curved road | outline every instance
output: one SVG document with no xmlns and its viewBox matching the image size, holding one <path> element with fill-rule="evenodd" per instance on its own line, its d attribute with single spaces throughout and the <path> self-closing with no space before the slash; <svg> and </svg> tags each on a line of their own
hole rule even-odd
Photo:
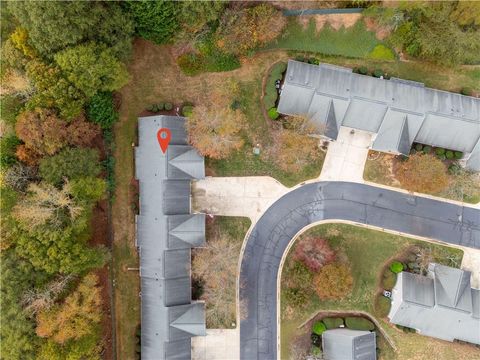
<svg viewBox="0 0 480 360">
<path fill-rule="evenodd" d="M 241 265 L 240 278 L 240 301 L 245 305 L 247 312 L 240 324 L 241 360 L 272 360 L 277 358 L 277 277 L 282 257 L 291 239 L 302 229 L 309 224 L 323 220 L 343 220 L 370 225 L 468 247 L 480 248 L 480 210 L 415 196 L 361 184 L 342 182 L 319 182 L 302 186 L 286 194 L 271 206 L 256 224 L 250 235 L 245 248 Z"/>
</svg>

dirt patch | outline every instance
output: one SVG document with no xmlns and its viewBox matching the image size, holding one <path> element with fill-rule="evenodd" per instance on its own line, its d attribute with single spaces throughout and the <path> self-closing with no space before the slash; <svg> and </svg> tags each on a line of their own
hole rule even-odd
<svg viewBox="0 0 480 360">
<path fill-rule="evenodd" d="M 102 352 L 102 360 L 114 360 L 113 349 L 113 336 L 112 329 L 111 304 L 111 296 L 109 276 L 109 266 L 107 265 L 100 269 L 95 272 L 99 279 L 99 283 L 101 287 L 101 295 L 102 301 L 103 315 L 101 324 L 102 332 L 102 343 L 103 347 Z"/>
<path fill-rule="evenodd" d="M 368 18 L 364 18 L 364 22 L 366 26 L 369 31 L 375 32 L 377 39 L 382 40 L 386 39 L 390 34 L 392 30 L 385 26 L 381 26 L 376 22 L 374 18 L 366 17 Z"/>
<path fill-rule="evenodd" d="M 110 265 L 106 264 L 103 268 L 95 271 L 95 272 L 99 279 L 99 284 L 101 288 L 101 293 L 103 313 L 101 324 L 102 342 L 103 346 L 102 353 L 102 359 L 107 360 L 114 360 L 113 343 L 112 316 L 111 305 L 111 289 L 109 276 L 110 272 Z M 110 243 L 108 223 L 108 213 L 109 209 L 107 200 L 102 200 L 94 207 L 91 219 L 91 227 L 92 231 L 91 238 L 89 242 L 90 246 L 103 246 L 110 248 Z"/>
<path fill-rule="evenodd" d="M 317 33 L 328 23 L 333 29 L 338 30 L 343 27 L 348 28 L 352 27 L 362 16 L 361 14 L 329 14 L 325 15 L 306 15 L 298 17 L 299 22 L 306 30 L 312 18 L 315 22 L 316 26 Z"/>
</svg>

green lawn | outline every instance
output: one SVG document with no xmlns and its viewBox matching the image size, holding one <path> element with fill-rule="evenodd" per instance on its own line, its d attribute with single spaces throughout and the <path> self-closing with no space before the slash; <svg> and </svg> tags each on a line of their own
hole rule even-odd
<svg viewBox="0 0 480 360">
<path fill-rule="evenodd" d="M 374 32 L 368 31 L 364 25 L 363 21 L 359 21 L 351 27 L 337 30 L 333 29 L 328 23 L 319 31 L 317 31 L 315 21 L 311 20 L 306 28 L 299 23 L 295 18 L 290 18 L 285 30 L 281 36 L 266 47 L 268 49 L 275 49 L 273 48 L 292 50 L 313 52 L 328 55 L 334 55 L 355 58 L 365 58 L 373 51 L 375 47 L 382 43 L 376 37 Z"/>
<path fill-rule="evenodd" d="M 319 176 L 322 166 L 324 158 L 324 153 L 321 153 L 321 157 L 315 162 L 305 167 L 299 173 L 292 173 L 286 172 L 280 169 L 274 164 L 270 162 L 263 161 L 260 157 L 253 154 L 251 147 L 244 147 L 241 151 L 237 152 L 224 160 L 218 160 L 206 159 L 207 173 L 217 176 L 270 176 L 276 179 L 286 186 L 290 187 L 306 180 L 315 178 Z"/>
<path fill-rule="evenodd" d="M 431 248 L 434 260 L 451 266 L 455 265 L 446 259 L 448 255 L 457 259 L 457 267 L 460 262 L 463 254 L 460 250 L 385 233 L 345 224 L 329 224 L 315 227 L 307 231 L 306 235 L 313 235 L 325 238 L 334 250 L 349 262 L 354 282 L 351 294 L 344 299 L 332 301 L 322 301 L 315 295 L 311 296 L 308 302 L 301 308 L 291 308 L 285 299 L 285 286 L 282 287 L 281 298 L 282 319 L 281 326 L 281 340 L 282 358 L 287 358 L 291 344 L 297 333 L 297 327 L 318 311 L 330 311 L 337 310 L 364 311 L 374 314 L 374 302 L 381 270 L 387 260 L 395 256 L 411 245 L 419 245 Z M 407 335 L 393 329 L 386 321 L 379 319 L 384 328 L 387 329 L 396 344 L 401 345 Z M 394 356 L 387 346 L 384 352 L 384 359 L 408 359 L 401 355 L 401 351 Z M 419 345 L 418 351 L 422 351 L 423 346 L 430 346 L 432 339 L 420 336 L 416 339 Z M 289 262 L 295 261 L 288 255 L 284 269 L 289 269 Z M 282 276 L 282 285 L 291 274 L 284 272 Z M 435 359 L 450 359 L 444 356 Z M 293 251 L 293 246 L 289 254 Z"/>
</svg>

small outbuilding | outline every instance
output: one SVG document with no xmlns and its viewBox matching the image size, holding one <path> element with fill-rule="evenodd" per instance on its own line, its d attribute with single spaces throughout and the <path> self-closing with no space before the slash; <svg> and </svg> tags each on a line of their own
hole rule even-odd
<svg viewBox="0 0 480 360">
<path fill-rule="evenodd" d="M 322 346 L 324 358 L 327 360 L 376 360 L 376 336 L 375 332 L 354 330 L 344 328 L 326 330 L 322 334 Z"/>
</svg>

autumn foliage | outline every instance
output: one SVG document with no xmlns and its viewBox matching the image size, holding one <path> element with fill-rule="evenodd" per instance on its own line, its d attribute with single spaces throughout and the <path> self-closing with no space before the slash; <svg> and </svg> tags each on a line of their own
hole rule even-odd
<svg viewBox="0 0 480 360">
<path fill-rule="evenodd" d="M 66 298 L 62 304 L 56 305 L 47 310 L 39 312 L 37 316 L 37 325 L 36 332 L 38 336 L 51 338 L 55 342 L 62 344 L 71 339 L 79 339 L 94 332 L 95 327 L 101 320 L 101 302 L 100 289 L 97 285 L 98 281 L 98 277 L 92 273 L 84 277 L 74 292 Z"/>
<path fill-rule="evenodd" d="M 276 137 L 274 145 L 268 150 L 271 157 L 281 169 L 287 172 L 297 172 L 316 159 L 320 156 L 318 144 L 318 139 L 310 136 L 314 131 L 312 124 L 304 117 L 299 116 L 295 117 L 290 117 L 289 121 Z"/>
<path fill-rule="evenodd" d="M 318 237 L 304 237 L 299 240 L 295 247 L 293 256 L 296 261 L 300 261 L 309 269 L 314 272 L 318 271 L 325 265 L 332 263 L 335 259 L 335 252 L 330 247 L 328 243 L 325 239 Z"/>
<path fill-rule="evenodd" d="M 443 190 L 448 186 L 449 182 L 446 166 L 435 156 L 428 154 L 417 153 L 410 156 L 408 160 L 398 166 L 395 171 L 395 175 L 405 189 L 416 192 L 431 193 L 435 193 Z"/>
<path fill-rule="evenodd" d="M 232 151 L 240 149 L 244 143 L 242 138 L 240 132 L 246 121 L 243 113 L 239 110 L 234 110 L 228 107 L 223 107 L 219 108 L 200 105 L 195 107 L 191 116 L 187 118 L 186 126 L 190 142 L 202 155 L 216 159 L 220 159 L 228 157 Z"/>
<path fill-rule="evenodd" d="M 91 146 L 94 138 L 100 133 L 99 127 L 86 121 L 83 115 L 76 118 L 71 122 L 67 122 L 59 118 L 53 110 L 37 108 L 35 110 L 22 112 L 18 117 L 16 125 L 16 131 L 18 138 L 25 143 L 17 148 L 17 155 L 20 160 L 28 164 L 36 164 L 42 156 L 54 154 L 67 145 L 78 146 Z"/>
<path fill-rule="evenodd" d="M 339 299 L 343 298 L 351 292 L 353 282 L 353 278 L 347 265 L 339 263 L 332 263 L 322 267 L 320 271 L 314 276 L 314 284 L 315 290 L 320 298 L 325 300 L 332 299 Z"/>
<path fill-rule="evenodd" d="M 263 46 L 277 37 L 283 29 L 286 23 L 285 17 L 277 10 L 272 6 L 268 4 L 262 4 L 257 6 L 241 10 L 235 9 L 227 10 L 222 18 L 219 28 L 219 39 L 218 43 L 219 47 L 223 47 L 231 53 L 242 54 L 246 53 L 250 50 Z"/>
</svg>

